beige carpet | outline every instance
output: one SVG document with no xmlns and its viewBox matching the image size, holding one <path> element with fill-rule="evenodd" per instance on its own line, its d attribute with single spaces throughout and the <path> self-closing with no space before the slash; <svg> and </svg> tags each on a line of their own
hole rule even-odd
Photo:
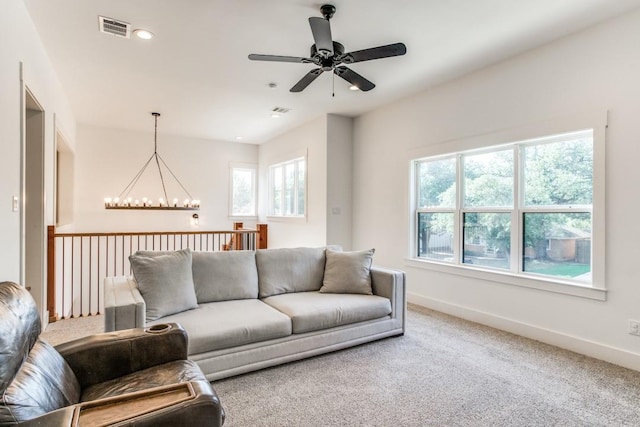
<svg viewBox="0 0 640 427">
<path fill-rule="evenodd" d="M 621 426 L 640 426 L 640 373 L 480 325 L 410 305 L 406 334 L 345 350 L 216 382 L 214 384 L 227 413 L 226 427 L 291 426 Z M 96 321 L 98 317 L 67 320 L 69 325 Z M 97 326 L 83 327 L 82 335 Z"/>
<path fill-rule="evenodd" d="M 94 334 L 104 332 L 104 315 L 92 315 L 61 320 L 53 323 L 49 323 L 46 329 L 42 334 L 42 338 L 53 345 Z"/>
</svg>

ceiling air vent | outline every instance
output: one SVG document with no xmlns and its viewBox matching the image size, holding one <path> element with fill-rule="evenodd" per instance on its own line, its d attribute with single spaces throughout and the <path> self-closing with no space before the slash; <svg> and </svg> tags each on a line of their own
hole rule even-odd
<svg viewBox="0 0 640 427">
<path fill-rule="evenodd" d="M 282 114 L 289 112 L 290 110 L 289 108 L 279 107 L 274 107 L 272 110 L 273 113 Z"/>
<path fill-rule="evenodd" d="M 125 22 L 115 20 L 115 19 L 99 16 L 99 27 L 101 32 L 114 35 L 119 37 L 130 38 L 131 25 Z"/>
</svg>

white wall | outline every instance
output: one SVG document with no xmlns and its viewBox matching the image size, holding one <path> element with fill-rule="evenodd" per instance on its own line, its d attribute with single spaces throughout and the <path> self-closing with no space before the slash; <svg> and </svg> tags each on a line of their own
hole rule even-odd
<svg viewBox="0 0 640 427">
<path fill-rule="evenodd" d="M 640 338 L 627 334 L 628 319 L 640 319 L 640 294 L 638 262 L 640 258 L 640 220 L 640 199 L 636 189 L 640 187 L 640 120 L 640 10 L 621 17 L 412 97 L 373 111 L 356 119 L 354 133 L 354 247 L 377 247 L 375 263 L 406 270 L 411 301 L 568 348 L 640 370 Z M 524 125 L 573 114 L 585 110 L 610 111 L 606 145 L 606 263 L 608 299 L 604 302 L 468 278 L 411 267 L 404 262 L 408 254 L 408 155 L 414 148 Z"/>
<path fill-rule="evenodd" d="M 269 223 L 269 247 L 323 246 L 329 244 L 337 244 L 348 250 L 351 246 L 351 224 L 352 220 L 351 197 L 351 176 L 353 145 L 352 141 L 353 119 L 336 115 L 330 114 L 311 121 L 293 130 L 278 136 L 259 146 L 259 170 L 260 215 L 261 221 Z M 292 218 L 267 218 L 268 204 L 268 169 L 270 165 L 306 154 L 307 158 L 307 215 L 306 219 Z"/>
<path fill-rule="evenodd" d="M 197 229 L 206 230 L 231 230 L 233 222 L 229 217 L 229 164 L 233 162 L 252 163 L 257 164 L 257 146 L 252 145 L 173 136 L 162 133 L 162 116 L 158 122 L 158 153 L 193 197 L 201 200 L 198 227 L 193 226 L 191 221 L 192 211 L 176 211 L 104 210 L 104 197 L 117 197 L 153 153 L 153 118 L 149 116 L 150 132 L 131 131 L 85 125 L 78 125 L 77 139 L 75 185 L 75 222 L 72 226 L 62 227 L 61 231 L 177 231 Z M 135 199 L 144 197 L 153 198 L 157 204 L 158 197 L 163 197 L 162 189 L 155 162 L 151 163 L 130 195 Z M 182 202 L 186 197 L 180 188 L 162 168 L 169 198 L 177 197 Z"/>
<path fill-rule="evenodd" d="M 66 136 L 72 150 L 75 146 L 75 118 L 55 74 L 22 0 L 3 0 L 0 16 L 0 39 L 2 43 L 0 58 L 0 116 L 3 124 L 0 129 L 0 280 L 20 281 L 20 214 L 12 211 L 12 196 L 21 196 L 21 99 L 22 95 L 20 73 L 22 61 L 24 82 L 45 110 L 45 198 L 46 208 L 45 217 L 48 224 L 53 223 L 53 167 L 55 124 Z"/>
<path fill-rule="evenodd" d="M 326 226 L 327 222 L 326 203 L 326 189 L 327 184 L 326 173 L 327 149 L 326 145 L 327 131 L 327 118 L 323 116 L 275 138 L 259 146 L 259 199 L 260 221 L 269 223 L 269 233 L 268 242 L 269 248 L 307 246 L 321 246 L 326 244 Z M 268 169 L 270 165 L 292 159 L 306 152 L 307 158 L 307 214 L 306 219 L 293 218 L 287 219 L 267 219 L 268 199 Z"/>
<path fill-rule="evenodd" d="M 326 203 L 327 213 L 327 232 L 326 243 L 330 245 L 340 245 L 345 250 L 350 250 L 352 245 L 351 233 L 352 219 L 352 192 L 353 138 L 353 119 L 329 113 L 327 117 L 327 199 Z"/>
</svg>

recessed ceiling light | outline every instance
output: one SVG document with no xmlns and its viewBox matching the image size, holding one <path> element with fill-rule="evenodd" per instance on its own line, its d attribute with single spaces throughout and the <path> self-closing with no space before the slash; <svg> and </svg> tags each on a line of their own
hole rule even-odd
<svg viewBox="0 0 640 427">
<path fill-rule="evenodd" d="M 358 91 L 359 89 L 359 87 L 355 85 L 352 85 L 348 88 L 353 91 Z"/>
<path fill-rule="evenodd" d="M 280 115 L 276 113 L 272 113 L 271 116 L 271 118 L 279 118 L 280 116 Z"/>
<path fill-rule="evenodd" d="M 141 39 L 148 40 L 154 37 L 154 34 L 147 30 L 141 29 L 136 29 L 135 31 L 134 29 L 134 34 L 139 38 Z"/>
<path fill-rule="evenodd" d="M 244 138 L 241 136 L 236 136 L 235 139 L 237 140 L 241 140 Z"/>
</svg>

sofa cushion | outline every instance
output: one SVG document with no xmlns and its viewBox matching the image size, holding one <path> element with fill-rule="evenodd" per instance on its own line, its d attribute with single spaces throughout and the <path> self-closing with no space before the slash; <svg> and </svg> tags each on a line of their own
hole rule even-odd
<svg viewBox="0 0 640 427">
<path fill-rule="evenodd" d="M 255 251 L 220 251 L 218 252 L 192 252 L 192 260 L 193 282 L 198 303 L 202 303 L 228 300 L 258 298 L 258 277 L 255 259 Z"/>
<path fill-rule="evenodd" d="M 284 314 L 257 299 L 245 299 L 241 300 L 223 301 L 202 304 L 198 309 L 185 312 L 166 317 L 150 324 L 169 322 L 179 323 L 186 330 L 189 337 L 188 350 L 189 355 L 242 345 L 291 335 L 291 320 Z"/>
<path fill-rule="evenodd" d="M 374 249 L 360 251 L 344 252 L 334 251 L 328 248 L 326 251 L 326 261 L 323 284 L 319 292 L 326 293 L 344 293 L 372 295 L 370 271 L 372 263 L 372 258 L 375 251 Z"/>
<path fill-rule="evenodd" d="M 154 320 L 172 314 L 198 307 L 194 288 L 192 270 L 192 256 L 190 248 L 170 253 L 150 256 L 139 253 L 135 253 L 129 257 L 130 263 L 141 294 L 145 302 L 146 308 L 146 320 Z"/>
<path fill-rule="evenodd" d="M 293 333 L 302 333 L 380 318 L 387 316 L 391 313 L 391 303 L 389 299 L 374 295 L 342 294 L 335 294 L 315 292 L 302 292 L 300 293 L 291 293 L 278 295 L 266 298 L 263 301 L 291 318 Z"/>
<path fill-rule="evenodd" d="M 282 248 L 280 249 L 266 249 L 256 251 L 256 263 L 258 272 L 259 288 L 259 297 L 263 298 L 284 293 L 297 292 L 317 291 L 321 287 L 324 274 L 325 258 L 325 248 Z"/>
</svg>

